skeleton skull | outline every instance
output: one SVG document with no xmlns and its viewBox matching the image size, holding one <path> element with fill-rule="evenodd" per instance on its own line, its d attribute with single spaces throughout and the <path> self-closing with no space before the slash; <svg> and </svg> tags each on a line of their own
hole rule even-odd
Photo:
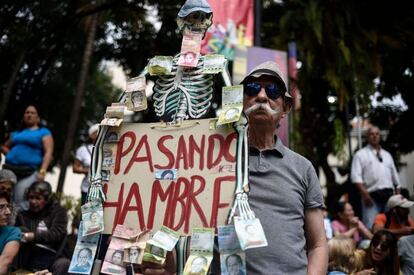
<svg viewBox="0 0 414 275">
<path fill-rule="evenodd" d="M 180 32 L 184 33 L 185 31 L 200 32 L 204 35 L 209 27 L 211 26 L 212 22 L 212 15 L 213 17 L 212 11 L 208 3 L 204 0 L 187 0 L 180 10 L 178 14 L 177 23 Z"/>
</svg>

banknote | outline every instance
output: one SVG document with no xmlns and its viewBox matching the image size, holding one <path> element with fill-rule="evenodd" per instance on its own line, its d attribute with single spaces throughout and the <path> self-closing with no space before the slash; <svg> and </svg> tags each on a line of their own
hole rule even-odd
<svg viewBox="0 0 414 275">
<path fill-rule="evenodd" d="M 214 235 L 215 229 L 213 228 L 198 228 L 196 227 L 192 229 L 190 248 L 190 251 L 198 251 L 200 252 L 211 253 L 212 256 L 214 245 Z"/>
<path fill-rule="evenodd" d="M 91 245 L 84 243 L 79 243 L 81 244 L 76 244 L 68 271 L 71 273 L 82 274 L 90 274 L 93 266 L 93 263 L 97 248 L 97 245 Z"/>
<path fill-rule="evenodd" d="M 268 245 L 260 220 L 256 218 L 252 219 L 242 219 L 239 217 L 234 217 L 234 224 L 235 228 L 239 241 L 242 250 L 246 250 L 252 248 L 263 247 Z"/>
<path fill-rule="evenodd" d="M 167 75 L 171 74 L 173 63 L 173 57 L 171 56 L 154 56 L 149 62 L 148 67 L 148 71 L 150 75 Z"/>
<path fill-rule="evenodd" d="M 130 241 L 134 241 L 141 236 L 141 235 L 146 232 L 140 232 L 140 230 L 138 229 L 129 227 L 125 225 L 118 224 L 115 228 L 112 235 L 114 237 L 127 240 Z"/>
<path fill-rule="evenodd" d="M 126 95 L 127 96 L 126 100 L 127 104 L 127 108 L 128 110 L 137 112 L 138 111 L 142 111 L 147 109 L 147 100 L 145 92 L 145 90 L 136 90 L 138 91 L 127 92 Z"/>
<path fill-rule="evenodd" d="M 126 270 L 123 262 L 124 254 L 124 247 L 130 242 L 126 239 L 120 238 L 116 235 L 113 234 L 102 265 L 101 273 L 108 274 L 117 274 L 126 275 Z M 122 234 L 122 236 L 126 236 L 122 232 L 122 230 L 118 228 L 118 234 Z"/>
<path fill-rule="evenodd" d="M 102 167 L 105 168 L 109 168 L 114 167 L 115 163 L 114 148 L 114 146 L 109 146 L 109 144 L 108 144 L 103 148 L 103 152 Z"/>
<path fill-rule="evenodd" d="M 139 76 L 137 77 L 132 78 L 128 80 L 127 79 L 126 92 L 130 93 L 136 91 L 141 91 L 145 90 L 146 85 L 146 81 L 145 76 Z"/>
<path fill-rule="evenodd" d="M 124 258 L 123 260 L 125 263 L 140 264 L 142 263 L 144 253 L 145 245 L 146 247 L 145 242 L 135 242 L 125 246 L 124 251 Z"/>
<path fill-rule="evenodd" d="M 241 249 L 234 225 L 230 225 L 218 226 L 218 241 L 219 249 L 220 253 L 224 253 L 237 252 L 241 251 Z"/>
<path fill-rule="evenodd" d="M 95 234 L 101 232 L 103 232 L 104 228 L 103 213 L 103 208 L 101 203 L 97 202 L 88 202 L 81 206 L 83 225 L 82 237 L 83 236 L 85 236 Z"/>
<path fill-rule="evenodd" d="M 240 252 L 236 253 L 220 254 L 220 260 L 221 274 L 224 275 L 245 275 L 246 273 L 246 268 L 245 253 L 243 252 Z"/>
<path fill-rule="evenodd" d="M 114 127 L 118 127 L 122 124 L 123 120 L 122 118 L 104 118 L 101 122 L 100 124 L 102 125 Z"/>
<path fill-rule="evenodd" d="M 226 61 L 224 55 L 214 54 L 210 54 L 212 55 L 205 55 L 204 58 L 203 68 L 202 72 L 205 74 L 214 74 L 225 71 L 224 70 L 225 64 Z"/>
<path fill-rule="evenodd" d="M 159 180 L 173 180 L 177 179 L 177 169 L 160 169 L 155 171 L 155 178 Z"/>
<path fill-rule="evenodd" d="M 148 242 L 147 241 L 146 246 L 144 251 L 143 260 L 145 262 L 147 262 L 159 264 L 164 264 L 166 257 L 167 251 L 164 249 L 155 245 L 151 244 Z"/>
<path fill-rule="evenodd" d="M 213 257 L 212 255 L 192 254 L 191 254 L 187 260 L 186 264 L 185 265 L 183 274 L 186 275 L 205 275 L 207 274 Z"/>
<path fill-rule="evenodd" d="M 101 170 L 101 176 L 103 181 L 108 181 L 110 180 L 110 176 L 111 174 L 110 170 Z"/>
<path fill-rule="evenodd" d="M 119 142 L 119 134 L 118 132 L 113 130 L 109 130 L 106 134 L 105 136 L 104 143 L 115 143 Z"/>
<path fill-rule="evenodd" d="M 123 118 L 124 116 L 124 112 L 125 106 L 119 106 L 113 105 L 111 106 L 107 106 L 105 114 L 106 119 L 107 118 Z"/>
<path fill-rule="evenodd" d="M 167 251 L 171 251 L 174 247 L 178 241 L 180 236 L 177 232 L 165 226 L 162 226 L 154 235 L 151 240 L 148 241 L 148 243 L 159 247 Z"/>
<path fill-rule="evenodd" d="M 84 274 L 90 274 L 92 269 L 95 256 L 100 235 L 98 234 L 83 237 L 82 234 L 78 234 L 76 245 L 74 250 L 69 268 L 69 273 Z M 83 221 L 81 221 L 79 228 L 79 232 L 83 232 Z"/>
<path fill-rule="evenodd" d="M 202 33 L 200 32 L 192 32 L 188 31 L 183 34 L 182 44 L 181 48 L 180 55 L 178 62 L 178 65 L 186 67 L 197 67 L 198 62 L 200 55 L 201 43 L 202 37 Z"/>
<path fill-rule="evenodd" d="M 217 125 L 220 125 L 235 122 L 239 120 L 242 112 L 243 106 L 243 85 L 235 85 L 237 86 L 223 87 L 222 92 L 222 109 L 217 122 Z"/>
</svg>

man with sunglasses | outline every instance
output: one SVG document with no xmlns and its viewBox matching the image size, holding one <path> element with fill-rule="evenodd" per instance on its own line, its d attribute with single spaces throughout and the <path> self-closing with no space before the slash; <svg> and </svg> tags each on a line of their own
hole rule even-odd
<svg viewBox="0 0 414 275">
<path fill-rule="evenodd" d="M 381 139 L 379 127 L 371 126 L 367 132 L 367 138 L 368 144 L 357 152 L 353 158 L 351 170 L 351 179 L 358 189 L 362 199 L 362 214 L 363 222 L 368 228 L 372 228 L 376 215 L 381 212 L 385 212 L 385 207 L 388 200 L 395 192 L 399 194 L 400 184 L 397 171 L 391 155 L 380 146 Z"/>
<path fill-rule="evenodd" d="M 249 180 L 250 186 L 249 201 L 252 209 L 261 221 L 268 243 L 267 247 L 246 251 L 247 274 L 326 274 L 328 258 L 328 252 L 324 228 L 323 217 L 324 202 L 319 182 L 312 164 L 308 160 L 284 146 L 275 133 L 282 118 L 286 117 L 291 107 L 293 99 L 287 90 L 286 83 L 276 63 L 268 61 L 259 65 L 248 74 L 242 82 L 244 86 L 244 111 L 249 120 Z"/>
</svg>

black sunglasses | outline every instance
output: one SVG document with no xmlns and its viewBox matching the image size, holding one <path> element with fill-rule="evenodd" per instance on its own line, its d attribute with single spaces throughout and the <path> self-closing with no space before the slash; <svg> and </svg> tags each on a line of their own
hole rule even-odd
<svg viewBox="0 0 414 275">
<path fill-rule="evenodd" d="M 264 87 L 267 97 L 273 100 L 275 100 L 278 98 L 282 95 L 282 90 L 275 84 L 269 84 Z M 260 92 L 263 86 L 259 83 L 256 83 L 252 82 L 254 83 L 249 83 L 245 84 L 245 93 L 249 96 L 254 97 L 252 96 L 257 96 Z"/>
<path fill-rule="evenodd" d="M 385 243 L 381 243 L 381 241 L 376 239 L 372 241 L 372 246 L 375 248 L 379 246 L 377 245 L 380 245 L 380 249 L 383 251 L 386 251 L 391 248 L 390 247 L 389 245 Z"/>
</svg>

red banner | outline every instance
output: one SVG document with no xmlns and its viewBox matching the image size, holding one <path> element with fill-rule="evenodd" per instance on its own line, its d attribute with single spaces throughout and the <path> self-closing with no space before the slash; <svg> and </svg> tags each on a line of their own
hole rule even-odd
<svg viewBox="0 0 414 275">
<path fill-rule="evenodd" d="M 209 3 L 213 11 L 213 26 L 208 31 L 205 38 L 202 43 L 202 47 L 201 51 L 203 54 L 216 53 L 225 55 L 228 60 L 233 60 L 234 54 L 234 45 L 253 46 L 253 40 L 254 12 L 253 14 L 254 5 L 253 0 L 208 0 Z"/>
</svg>

